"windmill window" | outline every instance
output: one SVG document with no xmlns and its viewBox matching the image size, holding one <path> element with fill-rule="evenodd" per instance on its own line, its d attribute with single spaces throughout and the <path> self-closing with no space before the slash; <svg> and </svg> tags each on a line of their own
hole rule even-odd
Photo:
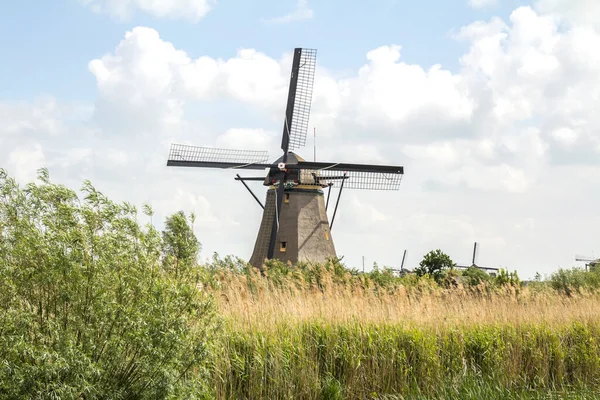
<svg viewBox="0 0 600 400">
<path fill-rule="evenodd" d="M 284 203 L 289 203 L 289 199 L 290 195 L 289 193 L 285 193 L 284 196 Z"/>
<path fill-rule="evenodd" d="M 287 243 L 285 242 L 280 242 L 280 252 L 286 252 Z"/>
</svg>

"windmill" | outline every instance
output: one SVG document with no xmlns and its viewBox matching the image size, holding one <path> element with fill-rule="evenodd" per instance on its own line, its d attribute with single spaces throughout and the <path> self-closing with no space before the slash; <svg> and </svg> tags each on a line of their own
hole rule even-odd
<svg viewBox="0 0 600 400">
<path fill-rule="evenodd" d="M 274 258 L 287 262 L 309 261 L 322 262 L 337 255 L 330 232 L 335 218 L 342 189 L 398 190 L 404 172 L 402 166 L 355 164 L 332 162 L 308 162 L 292 151 L 305 146 L 311 104 L 316 62 L 316 49 L 295 48 L 294 52 L 281 145 L 282 155 L 272 163 L 268 163 L 268 153 L 264 151 L 222 149 L 175 144 L 171 145 L 167 166 L 252 170 L 268 170 L 266 177 L 241 177 L 238 173 L 234 179 L 240 181 L 264 210 L 250 263 L 261 269 L 265 260 Z M 268 188 L 264 206 L 245 181 L 262 181 Z M 328 222 L 327 211 L 332 187 L 340 188 L 332 218 Z M 328 188 L 327 203 L 324 198 L 324 188 Z"/>
<path fill-rule="evenodd" d="M 595 267 L 600 266 L 600 259 L 591 257 L 587 257 L 578 255 L 575 259 L 577 261 L 584 262 L 586 270 L 590 269 L 594 269 Z"/>
<path fill-rule="evenodd" d="M 400 267 L 401 268 L 397 269 L 392 268 L 391 270 L 399 276 L 402 276 L 407 274 L 412 273 L 412 270 L 404 268 L 407 252 L 406 248 L 403 253 L 403 255 Z"/>
<path fill-rule="evenodd" d="M 483 267 L 476 264 L 476 260 L 478 255 L 478 251 L 479 247 L 477 242 L 474 242 L 473 252 L 472 257 L 472 261 L 471 265 L 457 265 L 456 268 L 463 269 L 467 269 L 471 267 L 473 267 L 486 271 L 491 271 L 491 275 L 493 275 L 498 272 L 498 268 L 487 267 Z"/>
</svg>

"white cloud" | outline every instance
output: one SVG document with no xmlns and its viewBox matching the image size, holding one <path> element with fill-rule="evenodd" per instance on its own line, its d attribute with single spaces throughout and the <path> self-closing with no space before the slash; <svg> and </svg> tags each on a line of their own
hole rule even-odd
<svg viewBox="0 0 600 400">
<path fill-rule="evenodd" d="M 177 187 L 168 199 L 163 200 L 156 202 L 153 208 L 154 212 L 160 215 L 167 215 L 172 214 L 175 209 L 180 209 L 185 210 L 186 214 L 194 213 L 195 218 L 194 225 L 196 229 L 207 230 L 232 229 L 238 229 L 237 224 L 225 215 L 216 213 L 213 209 L 210 203 L 205 196 L 194 194 L 187 189 L 189 188 Z"/>
<path fill-rule="evenodd" d="M 596 200 L 600 194 L 600 116 L 595 108 L 600 96 L 600 58 L 595 51 L 600 35 L 595 27 L 575 23 L 566 29 L 555 16 L 523 6 L 513 11 L 507 21 L 496 18 L 462 27 L 457 36 L 469 46 L 455 72 L 438 65 L 428 68 L 403 61 L 400 45 L 380 46 L 367 53 L 362 67 L 342 77 L 318 64 L 307 148 L 297 151 L 307 159 L 312 159 L 312 127 L 317 126 L 317 160 L 326 160 L 401 164 L 407 168 L 400 192 L 343 192 L 333 232 L 337 250 L 353 266 L 364 255 L 381 263 L 399 265 L 402 249 L 409 248 L 409 265 L 432 248 L 442 248 L 456 259 L 468 260 L 472 241 L 482 242 L 480 264 L 510 266 L 529 276 L 573 263 L 573 254 L 593 248 L 600 226 L 588 221 L 597 211 Z M 129 31 L 115 49 L 88 64 L 98 86 L 94 107 L 74 107 L 46 98 L 30 104 L 0 104 L 0 164 L 22 180 L 27 180 L 39 163 L 47 164 L 52 175 L 76 187 L 87 177 L 113 198 L 155 204 L 158 220 L 180 208 L 198 213 L 197 232 L 209 257 L 213 250 L 249 258 L 262 212 L 231 172 L 165 167 L 169 143 L 180 142 L 210 146 L 269 150 L 272 160 L 278 155 L 291 58 L 290 53 L 273 57 L 253 49 L 240 49 L 231 59 L 193 58 L 150 28 L 138 27 Z M 251 183 L 260 198 L 265 195 L 261 183 Z"/>
<path fill-rule="evenodd" d="M 498 0 L 469 0 L 469 6 L 476 9 L 483 8 L 495 5 L 498 3 Z"/>
<path fill-rule="evenodd" d="M 578 25 L 594 25 L 598 26 L 600 23 L 600 2 L 593 0 L 537 0 L 535 4 L 536 9 L 541 13 L 550 14 L 559 19 L 564 21 L 568 21 L 573 24 Z"/>
<path fill-rule="evenodd" d="M 358 228 L 373 228 L 377 230 L 383 226 L 380 224 L 388 219 L 385 214 L 380 211 L 373 205 L 361 202 L 354 192 L 350 197 L 348 206 L 343 208 L 350 208 L 346 211 L 342 209 L 336 217 L 347 218 Z"/>
<path fill-rule="evenodd" d="M 61 112 L 57 103 L 54 98 L 45 97 L 37 99 L 33 105 L 27 104 L 4 104 L 0 103 L 0 120 L 8 122 L 2 128 L 3 135 L 25 135 L 35 133 L 50 135 L 54 135 L 61 130 L 63 124 L 60 119 Z"/>
<path fill-rule="evenodd" d="M 216 0 L 78 0 L 83 4 L 98 13 L 107 13 L 114 17 L 121 19 L 129 19 L 135 11 L 141 11 L 160 18 L 183 19 L 194 21 L 198 21 L 208 13 L 214 6 Z"/>
<path fill-rule="evenodd" d="M 45 166 L 45 155 L 39 143 L 34 143 L 28 146 L 21 146 L 17 147 L 8 154 L 7 167 L 14 171 L 14 178 L 21 182 L 29 182 L 35 180 L 37 174 L 37 170 Z"/>
<path fill-rule="evenodd" d="M 97 112 L 115 113 L 130 116 L 135 112 L 147 112 L 152 110 L 152 123 L 169 124 L 178 123 L 182 116 L 184 100 L 202 100 L 226 97 L 253 104 L 265 109 L 271 110 L 280 106 L 287 93 L 287 72 L 282 64 L 253 49 L 240 49 L 234 58 L 226 60 L 203 57 L 193 60 L 183 51 L 176 49 L 174 45 L 161 39 L 156 30 L 144 27 L 136 27 L 127 33 L 113 54 L 108 54 L 89 63 L 89 68 L 96 78 L 101 101 L 105 101 Z M 120 106 L 126 105 L 126 109 L 115 108 L 116 103 Z"/>
<path fill-rule="evenodd" d="M 273 132 L 269 134 L 262 129 L 231 128 L 226 131 L 217 137 L 216 142 L 216 146 L 222 148 L 226 148 L 254 150 L 264 150 L 276 148 L 279 140 L 280 140 L 280 135 L 278 135 Z"/>
<path fill-rule="evenodd" d="M 574 129 L 568 128 L 562 127 L 564 128 L 558 128 L 552 131 L 552 135 L 556 140 L 560 142 L 566 146 L 570 146 L 574 144 L 577 140 L 578 134 Z"/>
<path fill-rule="evenodd" d="M 298 0 L 295 9 L 291 12 L 282 16 L 274 18 L 268 19 L 267 18 L 266 22 L 277 23 L 287 23 L 295 21 L 303 20 L 312 19 L 314 13 L 312 9 L 308 5 L 307 0 Z"/>
<path fill-rule="evenodd" d="M 429 112 L 441 117 L 445 121 L 428 121 L 435 126 L 440 122 L 444 123 L 454 121 L 467 120 L 471 115 L 474 105 L 464 89 L 462 78 L 442 69 L 440 65 L 436 65 L 425 71 L 421 66 L 406 64 L 400 60 L 400 46 L 383 46 L 367 53 L 368 64 L 362 67 L 359 71 L 358 76 L 346 82 L 348 86 L 348 100 L 353 100 L 350 96 L 360 100 L 346 106 L 354 108 L 354 113 L 355 122 L 365 126 L 369 124 L 374 120 L 380 120 L 392 123 L 401 123 L 419 115 L 423 112 Z"/>
</svg>

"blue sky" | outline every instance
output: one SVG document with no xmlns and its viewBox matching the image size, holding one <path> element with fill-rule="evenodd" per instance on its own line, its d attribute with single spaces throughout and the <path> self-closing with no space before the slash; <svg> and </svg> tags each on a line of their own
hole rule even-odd
<svg viewBox="0 0 600 400">
<path fill-rule="evenodd" d="M 296 46 L 318 48 L 317 71 L 309 129 L 318 128 L 318 158 L 346 162 L 401 164 L 406 172 L 399 192 L 344 191 L 332 235 L 338 252 L 351 267 L 361 267 L 361 263 L 398 266 L 404 249 L 408 249 L 408 266 L 415 266 L 425 252 L 440 247 L 458 262 L 469 262 L 473 241 L 480 242 L 480 263 L 517 269 L 524 278 L 573 265 L 575 253 L 599 254 L 600 220 L 596 207 L 600 192 L 600 117 L 596 109 L 600 93 L 600 2 L 593 0 L 540 0 L 368 1 L 306 0 L 303 19 L 277 23 L 268 21 L 294 12 L 303 0 L 236 2 L 226 0 L 22 0 L 3 4 L 0 15 L 0 166 L 22 183 L 33 180 L 37 168 L 47 166 L 54 180 L 77 189 L 88 178 L 109 197 L 140 205 L 147 201 L 156 209 L 156 221 L 177 210 L 197 213 L 196 232 L 209 259 L 214 251 L 249 259 L 262 213 L 229 171 L 203 171 L 166 168 L 165 162 L 170 142 L 267 150 L 274 156 L 279 145 L 290 66 L 282 57 Z M 201 12 L 204 1 L 214 4 L 211 10 L 195 21 L 173 14 Z M 122 19 L 112 6 L 131 4 L 131 15 Z M 299 155 L 312 156 L 312 137 Z M 259 197 L 264 196 L 264 187 L 254 186 Z M 107 7 L 99 13 L 92 5 Z M 461 30 L 461 41 L 453 36 Z"/>
<path fill-rule="evenodd" d="M 230 58 L 239 47 L 256 48 L 274 57 L 296 46 L 318 48 L 319 61 L 331 68 L 343 70 L 356 68 L 364 63 L 366 52 L 381 45 L 398 44 L 402 46 L 402 58 L 407 62 L 427 66 L 440 63 L 447 69 L 454 70 L 458 68 L 457 56 L 464 52 L 466 44 L 452 38 L 451 33 L 475 20 L 487 20 L 493 16 L 507 17 L 514 8 L 528 2 L 508 0 L 480 9 L 474 9 L 462 0 L 443 1 L 439 0 L 404 1 L 400 0 L 377 0 L 378 6 L 369 1 L 325 0 L 308 4 L 314 12 L 313 19 L 281 23 L 269 23 L 264 20 L 287 14 L 296 7 L 295 1 L 222 1 L 202 19 L 197 22 L 158 18 L 138 11 L 126 20 L 112 18 L 108 15 L 92 12 L 76 0 L 23 0 L 4 4 L 0 16 L 0 47 L 4 56 L 0 68 L 0 98 L 7 100 L 30 99 L 42 93 L 50 93 L 64 100 L 93 100 L 96 83 L 86 67 L 89 60 L 99 57 L 108 52 L 122 39 L 124 32 L 138 25 L 152 27 L 159 31 L 163 38 L 186 50 L 190 56 L 209 55 L 213 57 Z"/>
</svg>

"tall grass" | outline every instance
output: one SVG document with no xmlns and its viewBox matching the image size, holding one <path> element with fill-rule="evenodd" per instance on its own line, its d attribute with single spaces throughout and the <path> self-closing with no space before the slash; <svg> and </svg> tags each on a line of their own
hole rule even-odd
<svg viewBox="0 0 600 400">
<path fill-rule="evenodd" d="M 378 395 L 409 395 L 418 394 L 437 396 L 465 386 L 474 381 L 511 390 L 546 390 L 596 386 L 600 378 L 600 357 L 598 345 L 600 338 L 600 323 L 571 323 L 563 325 L 534 324 L 515 326 L 507 325 L 466 326 L 434 329 L 429 327 L 407 327 L 391 324 L 347 323 L 338 325 L 306 322 L 293 325 L 280 325 L 269 331 L 242 331 L 231 329 L 219 350 L 222 356 L 216 361 L 215 384 L 218 398 L 293 398 L 298 399 L 327 398 L 324 393 L 337 393 L 344 398 L 372 398 Z"/>
<path fill-rule="evenodd" d="M 396 278 L 381 271 L 374 275 L 364 275 L 341 269 L 334 263 L 322 265 L 302 265 L 295 269 L 275 264 L 262 275 L 253 269 L 246 269 L 230 261 L 227 268 L 213 268 L 210 285 L 225 323 L 225 334 L 218 345 L 213 372 L 213 381 L 217 398 L 313 399 L 328 398 L 540 398 L 551 393 L 575 394 L 592 399 L 600 379 L 600 296 L 593 291 L 575 290 L 568 295 L 547 285 L 527 287 L 515 283 L 467 285 L 458 284 L 444 289 L 430 279 Z"/>
<path fill-rule="evenodd" d="M 529 287 L 509 284 L 495 286 L 483 283 L 472 286 L 459 284 L 450 288 L 442 288 L 426 277 L 417 280 L 413 277 L 397 278 L 390 276 L 385 279 L 374 280 L 371 275 L 354 275 L 349 271 L 338 268 L 335 263 L 320 265 L 307 265 L 281 272 L 281 266 L 266 270 L 263 277 L 255 268 L 241 269 L 223 268 L 213 269 L 211 286 L 223 317 L 235 324 L 236 329 L 254 329 L 267 330 L 279 324 L 319 321 L 335 324 L 352 322 L 373 323 L 394 323 L 398 324 L 436 327 L 457 325 L 486 324 L 559 323 L 596 321 L 600 316 L 600 293 L 579 288 L 570 290 L 571 295 L 564 295 L 562 290 L 554 290 L 551 285 Z"/>
</svg>

